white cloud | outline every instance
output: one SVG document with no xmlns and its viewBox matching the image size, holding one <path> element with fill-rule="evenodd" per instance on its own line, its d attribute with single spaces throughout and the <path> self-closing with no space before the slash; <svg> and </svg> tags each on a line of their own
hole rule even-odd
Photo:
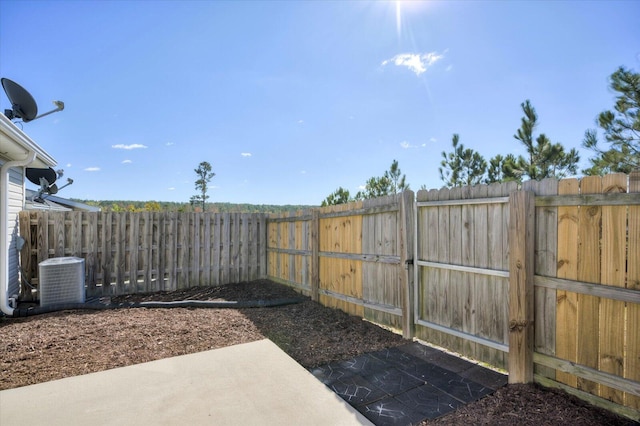
<svg viewBox="0 0 640 426">
<path fill-rule="evenodd" d="M 131 150 L 136 149 L 140 149 L 147 148 L 147 146 L 140 144 L 131 144 L 127 145 L 123 144 L 115 144 L 117 145 L 112 145 L 112 148 L 117 149 Z"/>
<path fill-rule="evenodd" d="M 240 154 L 243 157 L 251 157 L 252 155 L 252 154 L 248 152 L 244 152 Z"/>
<path fill-rule="evenodd" d="M 302 170 L 301 169 L 300 174 L 306 174 L 307 173 L 306 170 Z"/>
<path fill-rule="evenodd" d="M 176 144 L 173 142 L 168 142 L 164 145 L 167 146 L 172 146 Z"/>
<path fill-rule="evenodd" d="M 66 168 L 71 168 L 72 166 L 72 164 L 71 163 L 67 163 L 66 166 Z"/>
<path fill-rule="evenodd" d="M 445 53 L 439 54 L 436 52 L 430 52 L 421 54 L 407 53 L 399 54 L 382 62 L 382 66 L 385 66 L 391 63 L 397 66 L 402 66 L 407 68 L 418 76 L 426 71 L 430 67 L 443 58 Z"/>
<path fill-rule="evenodd" d="M 400 146 L 404 149 L 417 148 L 426 147 L 426 143 L 424 143 L 420 145 L 413 145 L 408 142 L 408 141 L 404 141 L 400 143 Z"/>
<path fill-rule="evenodd" d="M 445 70 L 446 71 L 448 72 L 452 70 L 453 69 L 453 65 L 448 65 Z"/>
<path fill-rule="evenodd" d="M 132 160 L 126 159 L 122 161 L 122 164 L 131 164 L 132 162 Z"/>
<path fill-rule="evenodd" d="M 91 172 L 96 172 L 101 170 L 100 167 L 87 167 L 89 168 L 85 168 L 84 171 Z"/>
<path fill-rule="evenodd" d="M 175 190 L 175 187 L 171 187 L 167 188 L 169 191 L 171 191 Z"/>
<path fill-rule="evenodd" d="M 303 124 L 304 122 L 305 121 L 301 119 L 296 122 L 299 124 Z"/>
</svg>

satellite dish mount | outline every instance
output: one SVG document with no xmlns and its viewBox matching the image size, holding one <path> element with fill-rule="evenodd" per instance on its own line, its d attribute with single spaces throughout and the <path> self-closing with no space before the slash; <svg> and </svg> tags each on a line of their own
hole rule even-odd
<svg viewBox="0 0 640 426">
<path fill-rule="evenodd" d="M 62 110 L 64 109 L 64 103 L 61 101 L 53 101 L 57 108 L 37 116 L 37 105 L 34 99 L 28 91 L 18 84 L 7 78 L 2 78 L 0 80 L 8 99 L 11 103 L 12 109 L 5 109 L 4 113 L 7 118 L 11 120 L 15 118 L 22 119 L 23 122 L 28 122 Z"/>
</svg>

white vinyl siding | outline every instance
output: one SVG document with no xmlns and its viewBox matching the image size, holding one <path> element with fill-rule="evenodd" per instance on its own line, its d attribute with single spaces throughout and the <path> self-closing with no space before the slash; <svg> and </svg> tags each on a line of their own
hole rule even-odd
<svg viewBox="0 0 640 426">
<path fill-rule="evenodd" d="M 9 261 L 8 268 L 8 297 L 19 294 L 19 257 L 16 246 L 17 238 L 19 234 L 18 214 L 23 208 L 24 199 L 23 172 L 23 168 L 12 168 L 9 174 L 8 197 L 9 198 L 7 231 L 9 236 L 8 243 L 8 257 Z"/>
</svg>

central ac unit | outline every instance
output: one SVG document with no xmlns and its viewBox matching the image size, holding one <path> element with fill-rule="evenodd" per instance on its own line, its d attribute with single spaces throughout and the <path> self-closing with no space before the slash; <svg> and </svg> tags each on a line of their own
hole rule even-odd
<svg viewBox="0 0 640 426">
<path fill-rule="evenodd" d="M 69 303 L 85 303 L 85 259 L 74 257 L 61 257 L 59 258 L 52 258 L 39 263 L 39 298 L 41 307 Z"/>
</svg>

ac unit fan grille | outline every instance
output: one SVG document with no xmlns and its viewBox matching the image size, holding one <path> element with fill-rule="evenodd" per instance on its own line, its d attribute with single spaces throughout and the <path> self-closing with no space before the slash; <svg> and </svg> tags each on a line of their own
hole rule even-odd
<svg viewBox="0 0 640 426">
<path fill-rule="evenodd" d="M 39 264 L 39 289 L 40 307 L 69 303 L 85 303 L 85 284 L 84 280 L 85 276 L 84 259 L 73 257 L 62 257 L 45 260 Z"/>
</svg>

